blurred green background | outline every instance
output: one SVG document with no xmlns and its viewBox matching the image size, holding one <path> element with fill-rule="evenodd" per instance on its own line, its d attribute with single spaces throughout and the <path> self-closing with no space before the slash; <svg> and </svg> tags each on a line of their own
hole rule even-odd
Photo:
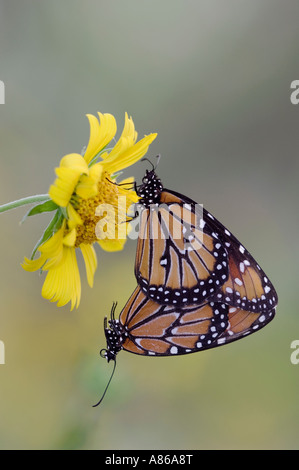
<svg viewBox="0 0 299 470">
<path fill-rule="evenodd" d="M 135 287 L 133 270 L 136 242 L 129 239 L 122 253 L 98 252 L 99 264 L 93 290 L 88 287 L 82 262 L 82 300 L 78 310 L 71 312 L 69 307 L 59 308 L 40 297 L 43 277 L 23 271 L 20 265 L 24 255 L 28 256 L 49 219 L 47 214 L 19 223 L 26 210 L 20 209 L 0 215 L 0 293 L 1 297 L 0 338 L 5 344 L 6 364 L 0 366 L 0 449 L 295 449 L 299 447 L 299 366 L 291 363 L 291 341 L 299 339 L 298 292 L 298 141 L 299 107 L 290 103 L 290 82 L 299 78 L 298 29 L 299 5 L 296 0 L 225 0 L 80 1 L 76 0 L 0 0 L 0 79 L 4 81 L 6 104 L 0 106 L 0 203 L 47 191 L 54 178 L 54 170 L 65 153 L 79 152 L 87 142 L 89 131 L 86 113 L 109 112 L 115 115 L 121 131 L 126 110 L 132 116 L 140 137 L 151 132 L 159 133 L 147 156 L 152 157 L 161 152 L 159 174 L 165 186 L 185 194 L 203 204 L 231 230 L 255 256 L 278 290 L 279 304 L 275 320 L 259 333 L 224 347 L 187 356 L 168 358 L 144 358 L 123 352 L 119 356 L 115 375 L 102 406 L 96 409 L 91 407 L 100 398 L 113 367 L 97 355 L 104 345 L 103 319 L 116 299 L 120 310 Z M 140 179 L 147 165 L 142 161 L 124 173 Z"/>
</svg>

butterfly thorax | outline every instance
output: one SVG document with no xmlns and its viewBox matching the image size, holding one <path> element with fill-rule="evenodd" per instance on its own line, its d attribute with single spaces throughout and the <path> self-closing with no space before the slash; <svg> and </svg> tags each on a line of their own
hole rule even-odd
<svg viewBox="0 0 299 470">
<path fill-rule="evenodd" d="M 160 179 L 159 179 L 154 170 L 146 170 L 145 176 L 142 178 L 142 183 L 137 190 L 137 195 L 140 197 L 139 202 L 143 207 L 148 208 L 153 204 L 159 204 L 161 192 L 163 191 L 163 186 Z"/>
<path fill-rule="evenodd" d="M 103 350 L 104 354 L 101 355 L 106 358 L 108 362 L 111 360 L 115 360 L 116 356 L 123 346 L 122 346 L 125 339 L 126 334 L 124 326 L 118 320 L 109 320 L 109 327 L 105 326 L 105 333 L 107 345 L 107 349 Z"/>
</svg>

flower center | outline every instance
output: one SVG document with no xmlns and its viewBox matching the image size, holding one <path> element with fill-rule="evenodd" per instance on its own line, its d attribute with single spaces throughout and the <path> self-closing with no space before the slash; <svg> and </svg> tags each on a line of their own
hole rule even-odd
<svg viewBox="0 0 299 470">
<path fill-rule="evenodd" d="M 86 199 L 80 198 L 78 207 L 75 208 L 82 221 L 82 225 L 78 225 L 76 228 L 77 235 L 75 245 L 77 248 L 81 243 L 92 244 L 99 240 L 98 231 L 96 235 L 96 226 L 103 218 L 105 221 L 103 232 L 105 234 L 102 238 L 118 239 L 118 224 L 121 217 L 122 221 L 126 220 L 126 214 L 120 214 L 119 205 L 119 198 L 125 191 L 120 189 L 118 185 L 111 182 L 111 176 L 108 172 L 104 172 L 101 179 L 98 184 L 98 194 L 94 197 Z M 132 202 L 130 198 L 126 198 L 125 213 Z"/>
</svg>

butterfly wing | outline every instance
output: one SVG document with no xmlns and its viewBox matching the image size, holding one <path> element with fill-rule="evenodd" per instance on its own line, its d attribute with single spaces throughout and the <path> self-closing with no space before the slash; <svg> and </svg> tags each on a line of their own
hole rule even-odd
<svg viewBox="0 0 299 470">
<path fill-rule="evenodd" d="M 179 212 L 182 216 L 176 218 L 177 227 L 175 232 L 181 231 L 183 241 L 172 237 L 159 238 L 159 230 L 166 233 L 161 222 L 163 218 L 163 214 L 159 212 L 156 218 L 151 217 L 147 208 L 142 214 L 135 266 L 136 277 L 142 289 L 149 297 L 158 302 L 182 305 L 197 302 L 202 302 L 207 299 L 226 303 L 231 306 L 254 312 L 266 312 L 274 309 L 278 301 L 276 292 L 272 284 L 264 272 L 245 247 L 210 213 L 204 208 L 200 216 L 193 207 L 198 207 L 194 201 L 178 193 L 168 190 L 164 190 L 161 194 L 161 203 L 166 203 L 171 215 Z M 186 230 L 195 235 L 195 243 L 186 245 L 186 240 L 183 235 Z M 186 226 L 183 219 L 187 215 L 190 221 L 190 213 L 193 217 L 192 223 Z M 151 237 L 155 229 L 157 238 Z M 170 225 L 170 234 L 174 230 Z"/>
<path fill-rule="evenodd" d="M 259 313 L 247 311 L 239 308 L 231 307 L 230 306 L 228 316 L 228 326 L 226 330 L 216 339 L 216 346 L 218 346 L 232 342 L 242 338 L 251 334 L 261 329 L 265 326 L 271 321 L 272 321 L 275 315 L 275 308 L 267 312 L 263 313 Z"/>
<path fill-rule="evenodd" d="M 123 349 L 136 354 L 162 356 L 181 355 L 209 348 L 212 344 L 228 326 L 228 305 L 214 302 L 210 304 L 206 302 L 200 305 L 192 305 L 183 308 L 159 304 L 148 298 L 138 286 L 133 293 L 120 315 L 119 321 L 123 325 L 126 332 L 126 338 L 123 344 Z"/>
<path fill-rule="evenodd" d="M 217 347 L 242 338 L 249 335 L 262 328 L 274 318 L 275 310 L 265 313 L 255 313 L 231 307 L 224 303 L 207 301 L 199 305 L 189 305 L 184 307 L 164 306 L 146 297 L 138 285 L 121 313 L 119 320 L 125 331 L 123 349 L 129 352 L 141 355 L 160 356 L 169 356 L 186 354 Z"/>
<path fill-rule="evenodd" d="M 214 232 L 204 223 L 202 207 L 193 202 L 187 203 L 177 196 L 175 198 L 169 191 L 162 191 L 159 205 L 143 209 L 140 218 L 140 225 L 135 264 L 135 274 L 138 282 L 145 294 L 153 300 L 163 304 L 171 304 L 179 306 L 203 302 L 206 298 L 211 297 L 228 278 L 228 268 L 227 251 Z"/>
<path fill-rule="evenodd" d="M 229 277 L 214 296 L 215 301 L 223 301 L 232 306 L 253 312 L 265 312 L 272 311 L 278 303 L 278 299 L 277 294 L 273 285 L 260 266 L 245 247 L 240 243 L 236 237 L 232 234 L 213 216 L 208 211 L 204 210 L 204 216 L 205 220 L 211 219 L 215 232 L 227 250 L 229 271 Z"/>
</svg>

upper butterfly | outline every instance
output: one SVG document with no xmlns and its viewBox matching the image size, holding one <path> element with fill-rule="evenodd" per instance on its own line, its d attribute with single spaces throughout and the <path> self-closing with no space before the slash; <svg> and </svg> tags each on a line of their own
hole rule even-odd
<svg viewBox="0 0 299 470">
<path fill-rule="evenodd" d="M 136 189 L 141 209 L 140 222 L 135 264 L 135 273 L 137 281 L 145 295 L 158 303 L 181 306 L 200 303 L 206 300 L 224 302 L 233 307 L 255 312 L 268 312 L 276 306 L 278 300 L 276 292 L 271 282 L 251 255 L 239 241 L 211 214 L 204 208 L 186 196 L 164 188 L 154 169 L 147 170 L 140 186 Z"/>
</svg>

